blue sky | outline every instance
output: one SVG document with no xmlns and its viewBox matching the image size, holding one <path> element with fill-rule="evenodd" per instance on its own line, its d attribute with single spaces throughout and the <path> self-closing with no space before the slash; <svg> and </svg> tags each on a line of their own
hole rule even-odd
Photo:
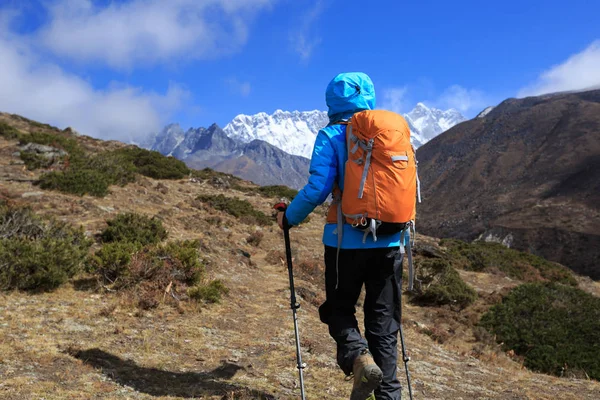
<svg viewBox="0 0 600 400">
<path fill-rule="evenodd" d="M 508 0 L 502 2 L 458 1 L 252 0 L 137 0 L 121 1 L 59 0 L 0 0 L 0 111 L 16 113 L 63 127 L 71 125 L 85 134 L 107 138 L 126 138 L 155 130 L 174 120 L 184 127 L 208 125 L 215 122 L 222 126 L 239 113 L 251 114 L 262 111 L 326 109 L 323 90 L 333 76 L 342 71 L 362 71 L 368 73 L 375 83 L 379 107 L 407 113 L 418 101 L 443 109 L 454 107 L 471 117 L 488 105 L 496 104 L 505 98 L 600 86 L 600 1 Z"/>
</svg>

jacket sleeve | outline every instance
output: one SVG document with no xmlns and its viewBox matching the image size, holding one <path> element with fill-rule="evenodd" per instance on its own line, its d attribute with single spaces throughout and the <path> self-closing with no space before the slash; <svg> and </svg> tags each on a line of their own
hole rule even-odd
<svg viewBox="0 0 600 400">
<path fill-rule="evenodd" d="M 324 202 L 333 189 L 334 183 L 338 173 L 338 166 L 336 152 L 331 140 L 322 129 L 317 135 L 310 165 L 310 174 L 308 182 L 300 191 L 288 207 L 286 213 L 286 217 L 289 224 L 293 226 L 301 223 L 316 207 Z"/>
</svg>

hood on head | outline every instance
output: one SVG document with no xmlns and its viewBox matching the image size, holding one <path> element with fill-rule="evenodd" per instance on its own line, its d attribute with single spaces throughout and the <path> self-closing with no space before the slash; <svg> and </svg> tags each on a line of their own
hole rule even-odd
<svg viewBox="0 0 600 400">
<path fill-rule="evenodd" d="M 369 76 L 364 73 L 358 72 L 338 74 L 328 85 L 326 91 L 326 103 L 329 109 L 328 114 L 330 122 L 335 122 L 349 119 L 354 113 L 365 110 L 371 110 L 375 108 L 376 104 L 374 85 Z"/>
</svg>

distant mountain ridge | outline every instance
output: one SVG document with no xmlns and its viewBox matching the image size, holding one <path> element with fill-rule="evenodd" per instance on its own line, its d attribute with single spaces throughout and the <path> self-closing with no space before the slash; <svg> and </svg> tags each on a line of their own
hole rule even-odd
<svg viewBox="0 0 600 400">
<path fill-rule="evenodd" d="M 233 174 L 261 185 L 279 184 L 284 183 L 293 188 L 300 188 L 305 184 L 308 174 L 309 160 L 302 157 L 291 155 L 264 141 L 256 140 L 246 143 L 230 138 L 216 123 L 207 128 L 191 128 L 185 131 L 177 124 L 170 124 L 155 136 L 152 144 L 147 146 L 165 155 L 169 155 L 184 161 L 190 168 L 201 169 L 208 167 L 219 171 Z"/>
<path fill-rule="evenodd" d="M 308 177 L 309 159 L 312 155 L 314 143 L 318 131 L 327 125 L 329 120 L 326 112 L 317 110 L 301 112 L 276 110 L 272 115 L 263 112 L 252 115 L 239 114 L 222 129 L 215 124 L 207 128 L 191 128 L 185 131 L 176 123 L 168 125 L 141 146 L 170 155 L 186 162 L 190 167 L 197 168 L 208 167 L 236 175 L 259 184 L 283 184 L 296 188 L 302 187 L 306 182 Z M 404 115 L 412 131 L 411 140 L 416 148 L 420 146 L 447 129 L 466 119 L 458 112 L 452 109 L 444 111 L 428 107 L 420 102 L 411 112 Z"/>
<path fill-rule="evenodd" d="M 471 240 L 480 237 L 504 242 L 518 249 L 529 251 L 568 266 L 577 272 L 600 280 L 600 157 L 600 90 L 586 92 L 557 94 L 506 100 L 494 108 L 484 110 L 478 117 L 454 127 L 418 149 L 419 170 L 423 191 L 423 203 L 418 207 L 419 226 L 423 233 Z"/>
<path fill-rule="evenodd" d="M 296 111 L 291 112 L 278 110 L 270 115 L 263 112 L 252 115 L 240 114 L 224 127 L 224 131 L 229 137 L 246 143 L 252 140 L 263 140 L 277 147 L 290 154 L 311 158 L 315 139 L 317 132 L 329 123 L 327 112 L 318 110 L 302 112 Z M 441 133 L 467 119 L 456 110 L 450 109 L 445 111 L 428 107 L 424 103 L 419 103 L 411 112 L 404 114 L 411 130 L 411 142 L 417 148 Z"/>
</svg>

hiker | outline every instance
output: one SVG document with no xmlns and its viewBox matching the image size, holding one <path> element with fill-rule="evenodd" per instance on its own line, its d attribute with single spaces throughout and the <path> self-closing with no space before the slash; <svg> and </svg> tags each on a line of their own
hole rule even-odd
<svg viewBox="0 0 600 400">
<path fill-rule="evenodd" d="M 397 343 L 401 315 L 400 304 L 403 254 L 399 251 L 401 233 L 386 234 L 361 231 L 344 220 L 342 236 L 338 235 L 337 208 L 334 201 L 323 233 L 326 291 L 326 300 L 319 308 L 320 320 L 328 326 L 330 334 L 337 344 L 337 363 L 347 376 L 355 375 L 350 399 L 361 400 L 372 398 L 372 391 L 377 400 L 401 399 L 401 386 L 397 376 Z M 334 197 L 343 194 L 345 167 L 348 156 L 346 141 L 347 123 L 355 113 L 365 110 L 373 110 L 376 104 L 374 87 L 370 78 L 364 73 L 343 73 L 336 76 L 326 88 L 326 100 L 330 123 L 317 133 L 310 168 L 310 176 L 307 184 L 288 206 L 286 211 L 277 213 L 280 228 L 298 225 L 333 193 Z M 366 290 L 364 309 L 365 336 L 361 335 L 355 315 L 355 307 L 364 283 Z"/>
</svg>

